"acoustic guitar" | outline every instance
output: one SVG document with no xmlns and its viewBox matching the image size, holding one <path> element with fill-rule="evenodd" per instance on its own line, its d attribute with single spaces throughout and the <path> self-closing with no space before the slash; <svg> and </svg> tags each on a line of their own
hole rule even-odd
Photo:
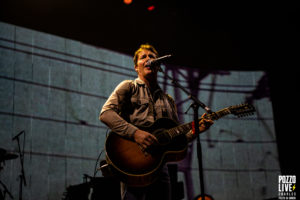
<svg viewBox="0 0 300 200">
<path fill-rule="evenodd" d="M 187 151 L 187 141 L 185 135 L 188 132 L 193 129 L 194 123 L 192 122 L 180 125 L 179 125 L 172 120 L 167 118 L 160 118 L 154 122 L 151 126 L 145 127 L 139 127 L 139 128 L 152 134 L 158 139 L 158 141 L 145 150 L 138 144 L 132 140 L 127 139 L 113 132 L 110 132 L 106 140 L 105 146 L 106 152 L 106 161 L 112 172 L 122 181 L 126 183 L 130 186 L 146 186 L 154 182 L 156 179 L 160 170 L 166 162 L 183 160 Z M 219 119 L 225 115 L 232 114 L 241 117 L 255 113 L 255 108 L 249 104 L 242 104 L 240 105 L 232 106 L 206 115 L 205 118 L 215 120 Z"/>
</svg>

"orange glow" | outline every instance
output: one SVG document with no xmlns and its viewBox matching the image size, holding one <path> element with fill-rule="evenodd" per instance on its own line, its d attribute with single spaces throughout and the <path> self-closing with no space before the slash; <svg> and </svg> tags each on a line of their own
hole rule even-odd
<svg viewBox="0 0 300 200">
<path fill-rule="evenodd" d="M 128 5 L 132 3 L 132 0 L 123 0 L 124 3 Z"/>
</svg>

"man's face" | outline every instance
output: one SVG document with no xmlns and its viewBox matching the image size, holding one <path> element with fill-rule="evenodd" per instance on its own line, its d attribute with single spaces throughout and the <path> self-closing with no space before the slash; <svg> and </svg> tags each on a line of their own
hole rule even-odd
<svg viewBox="0 0 300 200">
<path fill-rule="evenodd" d="M 138 54 L 137 65 L 136 64 L 135 69 L 137 72 L 139 77 L 142 78 L 146 78 L 150 76 L 156 76 L 158 70 L 157 69 L 157 68 L 154 69 L 147 66 L 147 61 L 151 59 L 155 59 L 157 57 L 156 54 L 151 51 L 147 50 L 148 49 L 144 49 Z"/>
</svg>

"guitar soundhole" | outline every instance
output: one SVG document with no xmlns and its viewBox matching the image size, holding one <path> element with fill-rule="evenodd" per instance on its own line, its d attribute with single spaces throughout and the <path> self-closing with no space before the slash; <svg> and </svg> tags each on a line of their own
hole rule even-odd
<svg viewBox="0 0 300 200">
<path fill-rule="evenodd" d="M 155 135 L 158 140 L 158 145 L 164 146 L 169 144 L 171 141 L 171 139 L 164 129 L 160 129 L 156 130 L 154 133 L 153 131 L 153 135 Z"/>
</svg>

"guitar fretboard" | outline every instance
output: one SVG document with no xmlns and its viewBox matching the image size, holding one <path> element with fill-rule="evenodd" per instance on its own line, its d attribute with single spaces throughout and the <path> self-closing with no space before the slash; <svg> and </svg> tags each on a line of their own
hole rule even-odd
<svg viewBox="0 0 300 200">
<path fill-rule="evenodd" d="M 231 114 L 235 115 L 240 117 L 252 114 L 255 112 L 255 108 L 251 105 L 246 103 L 247 104 L 244 104 L 233 106 L 228 107 L 220 110 L 216 112 L 211 113 L 204 116 L 206 119 L 217 120 L 226 115 Z M 173 138 L 180 135 L 185 134 L 191 130 L 192 130 L 193 126 L 194 126 L 194 122 L 192 120 L 192 122 L 180 125 L 176 127 L 169 129 L 167 132 L 171 138 Z M 202 118 L 199 118 L 199 120 L 200 122 Z"/>
<path fill-rule="evenodd" d="M 176 127 L 172 128 L 167 131 L 169 134 L 171 138 L 173 138 L 180 135 L 185 134 L 191 130 L 192 130 L 194 122 L 193 120 L 192 122 L 180 125 Z M 208 114 L 204 117 L 207 119 L 217 120 L 222 117 L 231 113 L 230 109 L 226 108 L 221 110 L 220 110 L 216 112 L 210 113 L 212 114 Z M 199 117 L 199 121 L 203 118 L 201 117 L 200 119 Z"/>
<path fill-rule="evenodd" d="M 181 125 L 170 129 L 167 131 L 169 134 L 171 138 L 173 138 L 182 134 L 184 134 L 191 130 L 192 128 L 192 126 L 193 122 L 189 122 L 191 123 L 183 124 Z"/>
</svg>

